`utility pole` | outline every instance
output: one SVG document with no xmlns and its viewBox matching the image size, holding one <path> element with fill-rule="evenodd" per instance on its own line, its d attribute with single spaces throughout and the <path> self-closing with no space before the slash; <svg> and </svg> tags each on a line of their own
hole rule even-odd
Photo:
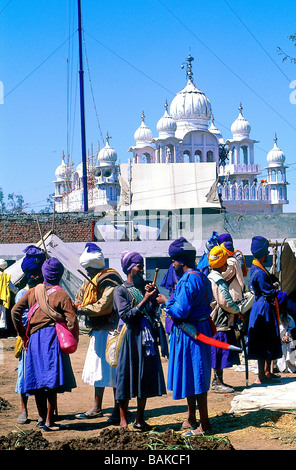
<svg viewBox="0 0 296 470">
<path fill-rule="evenodd" d="M 81 125 L 81 133 L 82 155 L 82 162 L 83 174 L 82 178 L 83 186 L 83 196 L 84 212 L 88 212 L 88 199 L 87 176 L 86 151 L 85 126 L 85 120 L 84 97 L 84 73 L 83 69 L 82 48 L 82 33 L 81 10 L 81 0 L 78 0 L 78 28 L 79 50 L 79 69 L 80 91 L 80 103 Z"/>
</svg>

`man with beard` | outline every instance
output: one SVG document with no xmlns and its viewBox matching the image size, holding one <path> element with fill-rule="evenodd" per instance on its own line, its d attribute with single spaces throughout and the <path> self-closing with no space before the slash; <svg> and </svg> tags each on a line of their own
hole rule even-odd
<svg viewBox="0 0 296 470">
<path fill-rule="evenodd" d="M 170 348 L 167 386 L 168 390 L 172 390 L 174 400 L 186 398 L 188 407 L 188 417 L 181 427 L 185 432 L 184 436 L 209 434 L 211 430 L 208 414 L 207 395 L 210 386 L 211 370 L 211 346 L 194 339 L 178 327 L 178 322 L 186 322 L 195 326 L 197 330 L 207 336 L 212 336 L 210 320 L 212 294 L 210 283 L 205 274 L 197 271 L 195 263 L 196 249 L 182 236 L 169 246 L 169 254 L 173 262 L 174 268 L 179 279 L 172 299 L 167 300 L 165 296 L 160 295 L 156 298 L 160 305 L 164 303 L 167 314 L 174 320 L 170 340 Z M 198 427 L 196 417 L 196 406 L 197 404 L 200 416 L 200 423 Z"/>
<path fill-rule="evenodd" d="M 259 236 L 252 237 L 251 247 L 251 251 L 254 257 L 250 271 L 250 284 L 254 291 L 255 295 L 255 300 L 250 313 L 248 332 L 248 358 L 258 360 L 258 376 L 257 383 L 271 383 L 269 381 L 278 377 L 271 372 L 271 361 L 280 358 L 282 355 L 279 325 L 280 324 L 278 302 L 276 296 L 277 291 L 270 274 L 264 266 L 268 258 L 269 250 L 269 243 L 266 238 Z"/>
<path fill-rule="evenodd" d="M 118 357 L 116 384 L 116 399 L 119 403 L 120 415 L 120 426 L 124 428 L 128 427 L 127 418 L 128 405 L 131 398 L 137 397 L 137 409 L 135 421 L 133 425 L 134 429 L 142 431 L 150 429 L 144 419 L 144 414 L 147 398 L 166 394 L 165 384 L 158 347 L 158 323 L 155 314 L 159 307 L 155 300 L 159 292 L 153 283 L 145 285 L 143 277 L 144 271 L 144 259 L 139 253 L 124 251 L 121 257 L 121 264 L 123 272 L 127 275 L 127 280 L 120 286 L 114 288 L 114 307 L 120 318 L 119 327 L 125 323 L 127 328 Z"/>
<path fill-rule="evenodd" d="M 105 259 L 102 250 L 94 243 L 86 243 L 85 248 L 79 260 L 82 267 L 86 270 L 87 274 L 91 281 L 85 280 L 75 298 L 75 305 L 77 309 L 77 314 L 86 316 L 86 323 L 91 329 L 89 346 L 84 366 L 82 377 L 85 383 L 94 386 L 94 400 L 92 408 L 85 412 L 77 414 L 75 418 L 82 419 L 89 419 L 103 416 L 102 407 L 104 392 L 106 387 L 112 387 L 115 398 L 116 369 L 110 366 L 105 359 L 105 351 L 107 339 L 109 332 L 115 329 L 118 322 L 118 318 L 115 314 L 113 307 L 113 294 L 115 286 L 121 284 L 122 280 L 117 271 L 111 268 L 105 268 Z M 119 415 L 118 408 L 115 403 L 112 415 L 108 418 L 107 422 L 111 424 L 115 424 L 119 422 Z"/>
</svg>

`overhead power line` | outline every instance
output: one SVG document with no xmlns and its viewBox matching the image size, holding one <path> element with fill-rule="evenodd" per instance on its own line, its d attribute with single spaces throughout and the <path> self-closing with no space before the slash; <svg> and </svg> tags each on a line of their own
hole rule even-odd
<svg viewBox="0 0 296 470">
<path fill-rule="evenodd" d="M 158 0 L 169 13 L 186 29 L 219 61 L 237 78 L 268 107 L 293 129 L 296 130 L 296 127 L 292 124 L 283 116 L 272 106 L 255 90 L 250 86 L 234 71 L 230 67 L 211 49 L 178 17 L 172 10 L 168 8 L 162 0 Z"/>
</svg>

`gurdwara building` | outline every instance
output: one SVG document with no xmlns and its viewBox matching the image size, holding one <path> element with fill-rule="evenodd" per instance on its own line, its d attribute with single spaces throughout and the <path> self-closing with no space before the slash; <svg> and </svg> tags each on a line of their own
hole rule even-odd
<svg viewBox="0 0 296 470">
<path fill-rule="evenodd" d="M 88 210 L 122 213 L 141 210 L 150 211 L 173 211 L 187 209 L 206 209 L 219 211 L 245 213 L 282 213 L 284 204 L 288 204 L 285 156 L 279 146 L 275 135 L 273 147 L 267 155 L 266 167 L 262 170 L 255 157 L 255 145 L 258 141 L 251 138 L 251 125 L 245 118 L 242 105 L 238 106 L 238 115 L 231 126 L 231 136 L 223 136 L 215 125 L 210 99 L 196 86 L 193 76 L 193 58 L 190 54 L 187 58 L 187 82 L 184 88 L 176 94 L 169 106 L 167 101 L 164 106 L 164 113 L 156 124 L 157 136 L 146 125 L 144 111 L 141 117 L 141 122 L 134 134 L 135 143 L 128 150 L 130 155 L 129 163 L 119 165 L 116 151 L 111 147 L 108 134 L 105 147 L 98 151 L 92 164 L 88 162 L 87 174 L 88 180 Z M 55 211 L 60 212 L 77 212 L 83 210 L 82 162 L 73 171 L 73 166 L 66 162 L 63 154 L 62 162 L 55 171 Z M 260 176 L 264 170 L 265 177 Z"/>
</svg>

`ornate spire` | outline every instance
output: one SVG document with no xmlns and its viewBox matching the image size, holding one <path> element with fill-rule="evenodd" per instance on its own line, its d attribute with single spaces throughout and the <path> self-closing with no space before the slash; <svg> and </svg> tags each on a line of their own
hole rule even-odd
<svg viewBox="0 0 296 470">
<path fill-rule="evenodd" d="M 110 137 L 108 132 L 107 130 L 106 140 L 108 145 L 109 145 L 109 140 L 111 139 L 111 135 Z"/>
<path fill-rule="evenodd" d="M 187 68 L 186 73 L 187 79 L 193 83 L 193 78 L 192 65 L 192 61 L 194 61 L 194 58 L 192 57 L 190 51 L 189 54 L 187 58 L 186 57 L 187 64 L 182 64 L 181 67 L 182 68 L 184 68 L 184 65 L 186 65 Z"/>
</svg>

